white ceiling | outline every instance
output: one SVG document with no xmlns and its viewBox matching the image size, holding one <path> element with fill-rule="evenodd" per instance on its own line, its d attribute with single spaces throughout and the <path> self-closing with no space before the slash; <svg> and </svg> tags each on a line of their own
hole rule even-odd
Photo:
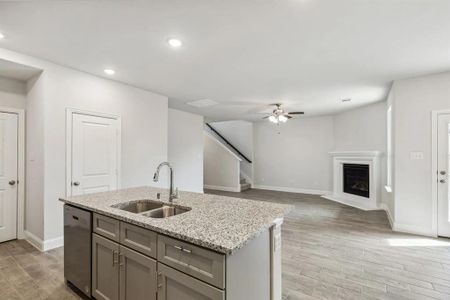
<svg viewBox="0 0 450 300">
<path fill-rule="evenodd" d="M 116 69 L 113 79 L 170 96 L 170 106 L 203 114 L 213 119 L 259 119 L 255 113 L 264 109 L 268 103 L 281 102 L 290 110 L 304 110 L 307 115 L 328 114 L 384 99 L 389 85 L 396 79 L 450 70 L 450 0 L 217 0 L 101 1 L 62 1 L 0 2 L 0 31 L 7 37 L 0 42 L 1 47 L 29 54 L 101 76 L 104 68 Z M 202 99 L 210 99 L 220 103 L 216 106 L 201 108 L 190 107 L 184 103 Z M 178 37 L 185 43 L 181 49 L 170 49 L 165 41 L 170 37 Z M 341 103 L 341 98 L 353 98 L 351 102 Z"/>
</svg>

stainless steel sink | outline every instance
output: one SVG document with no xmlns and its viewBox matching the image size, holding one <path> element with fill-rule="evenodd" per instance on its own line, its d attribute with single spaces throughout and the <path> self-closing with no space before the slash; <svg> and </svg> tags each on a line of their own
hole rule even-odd
<svg viewBox="0 0 450 300">
<path fill-rule="evenodd" d="M 181 214 L 187 212 L 191 210 L 191 208 L 174 206 L 159 202 L 150 200 L 138 200 L 112 205 L 111 207 L 138 214 L 148 217 L 153 218 L 165 218 Z"/>
<path fill-rule="evenodd" d="M 172 216 L 181 214 L 189 211 L 192 209 L 170 206 L 163 206 L 163 207 L 152 210 L 142 214 L 144 216 L 150 217 L 153 218 L 166 218 Z"/>
<path fill-rule="evenodd" d="M 164 206 L 164 204 L 162 203 L 150 200 L 137 200 L 139 201 L 134 201 L 113 205 L 112 207 L 116 208 L 130 212 L 139 214 L 148 211 L 160 208 Z"/>
</svg>

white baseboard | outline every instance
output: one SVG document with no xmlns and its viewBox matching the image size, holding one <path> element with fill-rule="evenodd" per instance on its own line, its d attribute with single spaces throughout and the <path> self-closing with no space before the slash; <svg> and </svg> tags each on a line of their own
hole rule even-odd
<svg viewBox="0 0 450 300">
<path fill-rule="evenodd" d="M 391 229 L 394 229 L 394 225 L 395 223 L 392 215 L 388 205 L 385 203 L 381 203 L 381 208 L 386 211 L 388 219 Z"/>
<path fill-rule="evenodd" d="M 40 238 L 32 233 L 28 231 L 24 231 L 25 237 L 25 239 L 32 245 L 39 250 L 43 252 L 46 251 L 56 248 L 61 247 L 64 245 L 64 239 L 62 236 L 57 238 L 46 240 L 45 241 Z"/>
<path fill-rule="evenodd" d="M 380 210 L 381 208 L 376 206 L 366 205 L 368 206 L 361 205 L 361 203 L 347 199 L 343 199 L 335 196 L 329 195 L 324 195 L 321 197 L 335 202 L 354 207 L 365 211 L 376 210 Z"/>
<path fill-rule="evenodd" d="M 259 185 L 255 184 L 251 186 L 256 189 L 260 189 L 278 191 L 288 192 L 305 194 L 320 195 L 326 195 L 332 193 L 329 191 L 320 190 L 304 189 L 300 188 L 282 187 L 273 186 Z"/>
<path fill-rule="evenodd" d="M 240 186 L 238 187 L 232 187 L 222 186 L 208 185 L 204 185 L 204 189 L 208 189 L 224 191 L 233 192 L 240 192 Z"/>
<path fill-rule="evenodd" d="M 414 225 L 406 224 L 402 224 L 395 222 L 394 221 L 393 230 L 395 231 L 413 234 L 427 236 L 432 237 L 436 237 L 436 235 L 431 228 Z"/>
</svg>

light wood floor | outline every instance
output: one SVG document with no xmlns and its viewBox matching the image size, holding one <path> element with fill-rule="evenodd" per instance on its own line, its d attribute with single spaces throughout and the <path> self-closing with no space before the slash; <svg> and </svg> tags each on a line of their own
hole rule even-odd
<svg viewBox="0 0 450 300">
<path fill-rule="evenodd" d="M 283 299 L 446 299 L 450 299 L 450 239 L 431 239 L 419 236 L 395 233 L 390 229 L 387 217 L 384 211 L 366 212 L 330 201 L 316 196 L 300 194 L 258 190 L 253 189 L 240 193 L 210 191 L 206 192 L 238 197 L 293 204 L 296 209 L 286 217 L 282 229 Z"/>
<path fill-rule="evenodd" d="M 450 299 L 450 239 L 430 239 L 418 236 L 395 233 L 390 230 L 384 211 L 365 212 L 310 195 L 257 190 L 249 190 L 242 193 L 234 193 L 207 191 L 206 192 L 259 200 L 294 204 L 295 210 L 286 217 L 282 232 L 283 250 L 283 299 Z M 13 241 L 0 244 L 0 299 L 81 299 L 77 295 L 64 285 L 63 272 L 63 248 L 41 253 L 24 241 Z M 421 246 L 411 246 L 412 242 Z"/>
</svg>

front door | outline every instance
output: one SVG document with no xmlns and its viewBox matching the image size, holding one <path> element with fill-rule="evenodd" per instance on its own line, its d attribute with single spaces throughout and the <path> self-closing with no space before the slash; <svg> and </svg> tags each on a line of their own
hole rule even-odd
<svg viewBox="0 0 450 300">
<path fill-rule="evenodd" d="M 438 235 L 441 236 L 450 237 L 450 200 L 449 177 L 448 173 L 450 169 L 450 114 L 438 115 L 438 192 Z"/>
<path fill-rule="evenodd" d="M 119 122 L 115 119 L 75 113 L 72 116 L 72 153 L 71 168 L 72 172 L 71 185 L 71 195 L 77 195 L 114 190 L 118 188 L 118 166 L 119 132 Z"/>
<path fill-rule="evenodd" d="M 17 238 L 17 201 L 18 149 L 18 115 L 11 113 L 0 113 L 0 242 L 2 242 Z"/>
</svg>

